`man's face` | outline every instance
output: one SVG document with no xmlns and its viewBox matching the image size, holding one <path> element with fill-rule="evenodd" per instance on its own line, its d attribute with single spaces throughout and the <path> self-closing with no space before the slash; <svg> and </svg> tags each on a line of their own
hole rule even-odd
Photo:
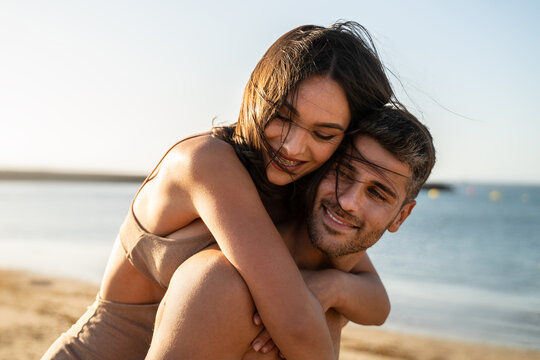
<svg viewBox="0 0 540 360">
<path fill-rule="evenodd" d="M 308 230 L 312 244 L 321 251 L 332 257 L 336 257 L 355 253 L 365 250 L 377 242 L 385 230 L 396 231 L 408 216 L 415 205 L 414 201 L 404 204 L 407 193 L 407 185 L 411 174 L 408 166 L 398 160 L 371 137 L 363 136 L 357 136 L 354 142 L 356 148 L 365 159 L 378 167 L 358 161 L 353 161 L 340 168 L 344 174 L 339 177 L 336 199 L 336 179 L 335 172 L 331 171 L 320 183 L 315 201 L 313 212 L 308 221 Z"/>
</svg>

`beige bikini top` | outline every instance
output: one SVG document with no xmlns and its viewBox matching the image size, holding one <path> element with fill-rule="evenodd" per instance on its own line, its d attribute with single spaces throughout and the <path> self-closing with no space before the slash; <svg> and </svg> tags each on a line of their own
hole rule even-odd
<svg viewBox="0 0 540 360">
<path fill-rule="evenodd" d="M 185 238 L 173 239 L 156 235 L 149 232 L 143 227 L 136 217 L 134 212 L 132 203 L 129 211 L 119 231 L 119 237 L 128 259 L 135 268 L 145 276 L 163 288 L 167 288 L 171 278 L 177 268 L 186 260 L 193 255 L 216 242 L 210 233 L 191 236 L 186 236 Z M 146 183 L 153 179 L 159 166 L 165 157 L 176 144 L 169 149 L 149 176 L 143 183 L 137 193 L 136 197 Z"/>
<path fill-rule="evenodd" d="M 167 288 L 171 278 L 177 268 L 186 260 L 193 255 L 216 242 L 211 234 L 203 234 L 177 239 L 172 239 L 152 234 L 145 230 L 137 219 L 131 207 L 129 212 L 120 229 L 119 233 L 119 237 L 128 259 L 133 266 L 142 274 L 163 288 Z"/>
</svg>

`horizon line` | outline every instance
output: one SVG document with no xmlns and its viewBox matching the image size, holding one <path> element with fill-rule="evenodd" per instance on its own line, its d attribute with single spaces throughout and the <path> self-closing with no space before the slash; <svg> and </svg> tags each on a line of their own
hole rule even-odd
<svg viewBox="0 0 540 360">
<path fill-rule="evenodd" d="M 118 182 L 141 183 L 146 179 L 147 175 L 143 174 L 127 174 L 103 172 L 86 172 L 54 170 L 28 170 L 0 169 L 0 181 L 58 181 L 81 182 Z M 448 180 L 437 180 L 429 181 L 421 188 L 424 189 L 436 188 L 440 190 L 453 190 L 454 185 L 461 184 L 510 185 L 537 186 L 539 185 L 536 183 L 505 182 L 489 181 L 470 181 Z"/>
<path fill-rule="evenodd" d="M 108 182 L 141 182 L 145 180 L 146 175 L 140 174 L 118 174 L 102 172 L 82 172 L 34 170 L 14 170 L 0 169 L 0 180 L 32 180 L 55 181 Z"/>
</svg>

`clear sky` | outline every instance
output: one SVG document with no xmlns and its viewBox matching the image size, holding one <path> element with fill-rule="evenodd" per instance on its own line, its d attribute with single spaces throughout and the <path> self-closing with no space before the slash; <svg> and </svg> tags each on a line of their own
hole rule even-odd
<svg viewBox="0 0 540 360">
<path fill-rule="evenodd" d="M 540 21 L 540 1 L 317 1 L 64 1 L 2 0 L 0 4 L 0 168 L 132 173 L 147 173 L 171 144 L 188 135 L 209 129 L 213 117 L 219 122 L 230 123 L 236 120 L 244 86 L 253 68 L 268 46 L 281 35 L 296 26 L 309 23 L 328 25 L 339 19 L 358 21 L 370 31 L 385 63 L 399 78 L 393 82 L 400 97 L 433 131 L 439 158 L 431 180 L 540 183 L 540 116 L 536 105 L 540 98 Z"/>
</svg>

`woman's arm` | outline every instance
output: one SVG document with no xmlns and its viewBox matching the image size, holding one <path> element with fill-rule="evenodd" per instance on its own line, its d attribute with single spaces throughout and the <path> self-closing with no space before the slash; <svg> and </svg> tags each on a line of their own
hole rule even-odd
<svg viewBox="0 0 540 360">
<path fill-rule="evenodd" d="M 202 219 L 215 238 L 223 253 L 244 279 L 252 295 L 257 308 L 266 326 L 274 336 L 274 340 L 288 359 L 331 359 L 333 355 L 333 347 L 323 311 L 319 302 L 308 289 L 288 250 L 262 204 L 253 181 L 244 167 L 238 159 L 231 146 L 219 140 L 206 138 L 187 141 L 165 163 L 168 179 L 172 179 L 163 190 L 170 199 L 181 199 L 185 202 L 181 206 L 184 213 L 192 206 L 192 210 Z M 174 208 L 174 201 L 170 200 L 170 206 Z"/>
<path fill-rule="evenodd" d="M 303 270 L 302 273 L 307 285 L 320 302 L 324 311 L 331 308 L 337 311 L 354 323 L 365 325 L 382 325 L 390 313 L 390 302 L 384 286 L 370 260 L 365 252 L 358 262 L 350 272 L 346 272 L 335 269 L 327 269 L 316 271 Z"/>
<path fill-rule="evenodd" d="M 363 325 L 382 325 L 390 313 L 390 302 L 385 289 L 366 252 L 364 252 L 351 271 L 347 272 L 335 269 L 309 270 L 300 270 L 303 276 L 307 286 L 321 304 L 326 314 L 331 308 L 344 316 L 348 320 Z M 251 343 L 255 351 L 269 352 L 273 349 L 274 343 L 270 334 L 265 328 Z M 264 324 L 256 312 L 253 319 L 256 325 Z"/>
</svg>

